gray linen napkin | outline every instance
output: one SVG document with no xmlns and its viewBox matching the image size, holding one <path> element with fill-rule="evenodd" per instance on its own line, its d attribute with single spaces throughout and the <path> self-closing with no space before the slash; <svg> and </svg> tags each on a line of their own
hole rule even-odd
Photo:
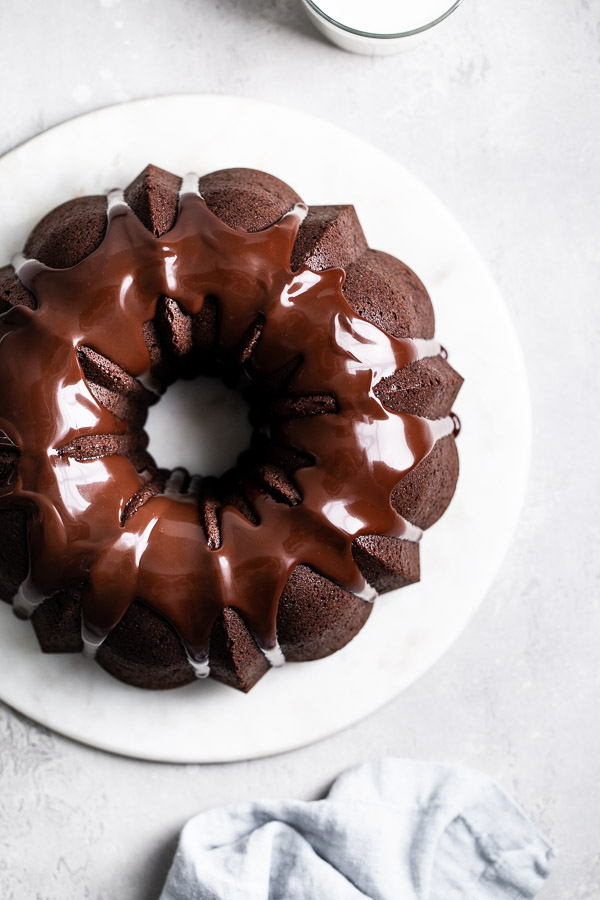
<svg viewBox="0 0 600 900">
<path fill-rule="evenodd" d="M 312 802 L 268 800 L 232 805 L 201 813 L 186 824 L 160 900 L 360 900 L 527 900 L 534 897 L 548 877 L 555 853 L 520 810 L 491 779 L 479 773 L 455 767 L 390 758 L 364 764 L 338 777 L 325 800 Z"/>
</svg>

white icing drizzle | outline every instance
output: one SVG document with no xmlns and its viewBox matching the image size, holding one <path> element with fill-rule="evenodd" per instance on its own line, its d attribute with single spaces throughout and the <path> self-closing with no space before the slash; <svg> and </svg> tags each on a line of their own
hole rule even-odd
<svg viewBox="0 0 600 900">
<path fill-rule="evenodd" d="M 83 654 L 86 658 L 94 660 L 100 647 L 106 638 L 106 636 L 100 637 L 92 633 L 82 621 L 81 634 L 83 645 Z"/>
<path fill-rule="evenodd" d="M 210 666 L 208 656 L 199 660 L 194 659 L 186 650 L 187 659 L 194 672 L 197 679 L 204 679 L 210 675 Z"/>
<path fill-rule="evenodd" d="M 121 206 L 128 206 L 125 199 L 123 189 L 116 188 L 109 191 L 107 195 L 107 213 L 109 214 L 114 209 Z"/>
<path fill-rule="evenodd" d="M 408 521 L 409 520 L 404 519 L 405 527 L 405 531 L 401 537 L 402 540 L 413 542 L 419 542 L 423 536 L 423 530 L 417 526 Z"/>
<path fill-rule="evenodd" d="M 29 619 L 35 611 L 46 600 L 46 595 L 41 594 L 31 586 L 29 575 L 21 584 L 13 597 L 12 604 L 14 613 L 19 617 Z"/>
<path fill-rule="evenodd" d="M 200 492 L 202 485 L 203 480 L 202 476 L 198 475 L 193 475 L 190 480 L 186 493 L 189 495 L 196 495 Z"/>
<path fill-rule="evenodd" d="M 375 588 L 371 585 L 365 580 L 365 585 L 360 591 L 354 592 L 357 597 L 363 600 L 368 603 L 373 603 L 377 599 L 379 595 Z"/>
<path fill-rule="evenodd" d="M 179 193 L 179 196 L 187 195 L 191 194 L 201 196 L 199 189 L 199 177 L 197 173 L 193 172 L 189 172 L 184 175 Z"/>
<path fill-rule="evenodd" d="M 419 361 L 420 360 L 426 358 L 435 357 L 439 355 L 441 350 L 441 345 L 436 339 L 425 339 L 413 338 L 411 340 L 417 351 Z"/>
<path fill-rule="evenodd" d="M 271 667 L 277 668 L 283 666 L 285 662 L 285 657 L 277 640 L 273 648 L 266 648 L 259 644 L 260 648 Z"/>
<path fill-rule="evenodd" d="M 154 377 L 150 371 L 137 376 L 137 381 L 145 388 L 156 395 L 161 396 L 165 391 L 165 387 Z"/>
<path fill-rule="evenodd" d="M 456 425 L 455 421 L 451 415 L 440 419 L 426 420 L 430 429 L 433 438 L 434 444 L 439 440 L 454 433 Z M 413 542 L 419 542 L 422 538 L 424 533 L 422 529 L 405 519 L 404 518 L 405 530 L 401 537 L 402 540 Z M 434 344 L 437 342 L 422 342 Z"/>
<path fill-rule="evenodd" d="M 454 433 L 456 427 L 456 423 L 452 416 L 448 416 L 440 419 L 427 420 L 429 426 L 433 437 L 436 442 L 441 439 Z"/>
<path fill-rule="evenodd" d="M 171 471 L 166 483 L 164 490 L 164 494 L 176 494 L 178 495 L 182 493 L 182 489 L 188 477 L 186 470 L 180 467 L 178 467 Z"/>
<path fill-rule="evenodd" d="M 285 214 L 280 221 L 282 221 L 290 217 L 294 217 L 298 219 L 301 224 L 306 217 L 308 212 L 308 207 L 304 202 L 299 202 L 294 205 L 294 207 Z"/>
<path fill-rule="evenodd" d="M 12 257 L 11 264 L 15 270 L 16 275 L 19 276 L 23 269 L 26 263 L 31 262 L 23 253 L 19 252 Z"/>
<path fill-rule="evenodd" d="M 44 268 L 43 264 L 33 258 L 28 258 L 22 253 L 18 253 L 11 259 L 11 264 L 15 270 L 15 274 L 24 282 L 35 277 L 36 272 Z"/>
</svg>

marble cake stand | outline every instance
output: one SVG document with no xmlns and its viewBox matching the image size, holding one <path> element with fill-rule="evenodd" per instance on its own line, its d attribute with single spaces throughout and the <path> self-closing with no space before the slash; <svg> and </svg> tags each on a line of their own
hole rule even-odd
<svg viewBox="0 0 600 900">
<path fill-rule="evenodd" d="M 432 294 L 437 316 L 437 336 L 450 350 L 450 361 L 466 378 L 456 409 L 464 425 L 459 441 L 461 472 L 456 496 L 446 516 L 426 534 L 422 547 L 422 583 L 380 598 L 365 628 L 349 646 L 326 660 L 273 670 L 246 696 L 213 682 L 195 683 L 183 689 L 159 693 L 145 692 L 121 684 L 80 656 L 40 654 L 32 629 L 15 618 L 7 605 L 0 603 L 0 699 L 43 725 L 92 746 L 138 758 L 177 762 L 231 761 L 269 755 L 311 743 L 352 724 L 392 699 L 439 659 L 465 627 L 486 592 L 504 556 L 520 511 L 528 469 L 531 424 L 526 374 L 517 338 L 501 297 L 483 261 L 458 224 L 435 196 L 404 168 L 372 146 L 332 124 L 283 108 L 235 97 L 186 95 L 149 99 L 108 108 L 70 121 L 42 134 L 0 158 L 0 195 L 4 199 L 0 232 L 0 261 L 20 250 L 29 228 L 51 207 L 71 197 L 126 185 L 149 161 L 180 174 L 242 165 L 266 170 L 288 181 L 311 204 L 355 203 L 370 245 L 402 257 L 420 274 Z M 152 450 L 161 458 L 159 412 L 154 413 Z"/>
</svg>

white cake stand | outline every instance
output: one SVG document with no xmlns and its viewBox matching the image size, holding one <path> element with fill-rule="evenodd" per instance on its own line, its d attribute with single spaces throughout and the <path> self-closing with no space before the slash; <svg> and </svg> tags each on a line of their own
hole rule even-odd
<svg viewBox="0 0 600 900">
<path fill-rule="evenodd" d="M 71 197 L 126 185 L 149 161 L 179 174 L 236 166 L 262 168 L 288 181 L 309 204 L 355 203 L 370 245 L 401 257 L 420 274 L 432 294 L 437 316 L 437 336 L 450 350 L 450 361 L 466 379 L 456 407 L 464 425 L 459 440 L 461 471 L 457 493 L 448 513 L 425 536 L 422 546 L 422 583 L 381 597 L 365 627 L 349 646 L 326 660 L 274 669 L 247 696 L 210 681 L 167 692 L 146 692 L 120 684 L 79 655 L 42 655 L 30 626 L 16 619 L 7 605 L 0 603 L 0 699 L 39 723 L 86 744 L 137 758 L 177 762 L 211 762 L 247 759 L 289 750 L 319 740 L 361 719 L 395 697 L 441 657 L 467 624 L 485 594 L 507 550 L 522 503 L 528 467 L 531 425 L 525 368 L 516 336 L 500 294 L 477 251 L 439 200 L 411 174 L 379 150 L 334 125 L 288 109 L 235 97 L 188 95 L 150 99 L 108 108 L 70 121 L 36 137 L 0 159 L 0 194 L 4 211 L 0 225 L 0 262 L 20 250 L 31 226 L 52 207 Z"/>
</svg>

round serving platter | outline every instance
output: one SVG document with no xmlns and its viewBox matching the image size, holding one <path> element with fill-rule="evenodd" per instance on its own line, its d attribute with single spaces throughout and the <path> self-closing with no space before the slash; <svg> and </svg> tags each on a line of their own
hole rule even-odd
<svg viewBox="0 0 600 900">
<path fill-rule="evenodd" d="M 133 757 L 174 762 L 221 762 L 253 758 L 297 748 L 327 736 L 361 719 L 395 697 L 440 658 L 467 624 L 485 594 L 508 548 L 524 495 L 530 452 L 531 424 L 526 373 L 517 337 L 496 285 L 476 249 L 441 202 L 413 175 L 378 149 L 333 124 L 284 108 L 243 98 L 209 95 L 183 95 L 148 99 L 107 108 L 66 122 L 40 135 L 0 158 L 0 193 L 4 215 L 0 227 L 0 265 L 21 249 L 30 227 L 52 207 L 72 197 L 125 185 L 150 162 L 180 174 L 237 166 L 264 169 L 288 182 L 311 205 L 354 203 L 370 245 L 402 258 L 421 276 L 432 296 L 436 313 L 436 335 L 450 351 L 450 362 L 466 379 L 455 408 L 464 424 L 458 442 L 461 470 L 457 492 L 448 512 L 425 536 L 421 547 L 422 579 L 418 585 L 380 597 L 366 626 L 345 649 L 324 660 L 271 670 L 247 696 L 209 680 L 168 692 L 146 692 L 119 683 L 80 655 L 45 655 L 40 652 L 32 628 L 14 617 L 8 604 L 0 604 L 1 699 L 41 724 L 88 745 Z M 153 415 L 153 427 L 160 431 L 160 406 Z M 160 459 L 160 447 L 153 438 L 152 449 Z M 512 478 L 503 477 L 509 460 Z"/>
</svg>

